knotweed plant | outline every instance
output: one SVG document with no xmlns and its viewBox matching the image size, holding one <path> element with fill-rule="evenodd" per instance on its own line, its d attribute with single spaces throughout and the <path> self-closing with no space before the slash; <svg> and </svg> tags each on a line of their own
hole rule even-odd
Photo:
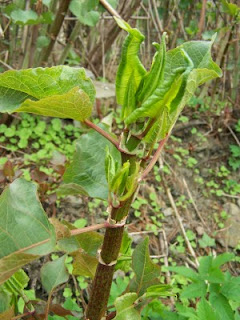
<svg viewBox="0 0 240 320">
<path fill-rule="evenodd" d="M 45 311 L 46 317 L 51 307 L 52 293 L 57 286 L 68 281 L 69 274 L 65 266 L 66 256 L 73 256 L 73 274 L 93 278 L 89 291 L 86 313 L 78 319 L 101 320 L 106 316 L 108 300 L 114 272 L 118 269 L 130 268 L 129 258 L 124 260 L 127 234 L 124 228 L 131 204 L 142 182 L 157 161 L 177 119 L 183 108 L 193 95 L 197 87 L 209 80 L 221 76 L 221 71 L 211 58 L 212 41 L 193 41 L 187 42 L 172 50 L 166 51 L 166 34 L 163 34 L 161 44 L 153 43 L 156 51 L 150 70 L 146 70 L 138 55 L 144 37 L 141 32 L 120 19 L 116 18 L 117 25 L 128 33 L 124 43 L 116 78 L 116 90 L 117 102 L 121 110 L 121 118 L 124 128 L 118 137 L 112 131 L 111 125 L 101 122 L 97 125 L 90 120 L 95 97 L 95 89 L 90 79 L 86 77 L 84 69 L 65 66 L 8 71 L 0 74 L 0 111 L 9 113 L 18 112 L 27 112 L 44 116 L 73 119 L 81 122 L 89 129 L 76 142 L 76 151 L 73 159 L 64 173 L 63 182 L 57 191 L 59 195 L 86 195 L 90 197 L 89 201 L 95 198 L 107 200 L 109 216 L 105 223 L 78 229 L 68 223 L 48 218 L 38 199 L 36 184 L 19 178 L 10 184 L 3 192 L 0 199 L 0 279 L 2 296 L 20 294 L 22 290 L 23 266 L 40 257 L 58 251 L 61 257 L 42 266 L 41 273 L 42 284 L 49 296 Z M 127 291 L 115 301 L 112 319 L 132 319 L 137 320 L 141 318 L 138 303 L 142 306 L 153 298 L 167 294 L 169 288 L 159 284 L 160 267 L 151 261 L 148 250 L 148 238 L 136 247 L 131 258 L 134 275 L 129 284 Z M 38 319 L 38 314 L 30 302 L 26 302 L 27 310 L 34 311 L 32 319 Z M 19 311 L 9 306 L 12 317 Z M 104 237 L 95 230 L 105 228 Z"/>
</svg>

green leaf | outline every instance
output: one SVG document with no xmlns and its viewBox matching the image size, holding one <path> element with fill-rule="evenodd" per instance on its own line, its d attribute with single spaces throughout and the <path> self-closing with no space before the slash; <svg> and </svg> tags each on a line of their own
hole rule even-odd
<svg viewBox="0 0 240 320">
<path fill-rule="evenodd" d="M 39 18 L 37 14 L 37 13 L 32 10 L 27 10 L 15 9 L 17 10 L 13 10 L 10 15 L 12 19 L 15 24 L 25 25 L 38 24 L 39 22 Z"/>
<path fill-rule="evenodd" d="M 94 0 L 90 1 L 86 0 L 72 0 L 70 6 L 70 10 L 78 19 L 82 24 L 90 26 L 95 26 L 99 20 L 100 16 L 99 12 L 94 10 L 98 3 L 98 1 Z"/>
<path fill-rule="evenodd" d="M 199 240 L 199 244 L 201 248 L 212 247 L 214 247 L 216 245 L 215 241 L 216 240 L 210 237 L 205 233 L 204 232 L 202 239 Z"/>
<path fill-rule="evenodd" d="M 221 293 L 229 300 L 237 301 L 240 302 L 240 277 L 231 277 L 231 278 L 226 280 L 223 284 L 221 288 Z"/>
<path fill-rule="evenodd" d="M 25 100 L 18 109 L 15 110 L 15 112 L 25 112 L 37 114 L 45 116 L 55 117 L 62 118 L 68 118 L 76 120 L 83 121 L 88 118 L 91 114 L 92 110 L 92 104 L 87 94 L 82 90 L 78 86 L 65 93 L 66 94 L 56 95 L 44 98 L 38 101 L 33 101 L 30 99 Z"/>
<path fill-rule="evenodd" d="M 132 99 L 127 97 L 129 93 L 128 90 L 131 91 L 131 95 L 136 92 L 141 81 L 143 77 L 146 73 L 146 71 L 141 62 L 138 56 L 138 52 L 141 44 L 145 37 L 137 29 L 131 28 L 129 24 L 122 20 L 115 17 L 116 22 L 118 23 L 119 27 L 128 32 L 128 35 L 122 47 L 121 62 L 120 62 L 116 77 L 116 90 L 117 102 L 122 105 L 129 99 L 133 102 Z M 123 115 L 129 114 L 128 110 L 123 110 Z M 135 108 L 131 106 L 133 109 Z M 130 90 L 129 87 L 132 89 Z"/>
<path fill-rule="evenodd" d="M 41 274 L 41 281 L 44 287 L 49 294 L 52 290 L 53 290 L 59 285 L 64 283 L 68 281 L 69 275 L 66 268 L 65 263 L 66 255 L 62 256 L 62 257 L 50 262 L 46 263 L 41 269 L 40 276 Z"/>
<path fill-rule="evenodd" d="M 230 3 L 229 2 L 225 0 L 221 0 L 222 4 L 223 11 L 234 17 L 238 15 L 240 12 L 240 6 L 239 8 L 236 4 Z"/>
<path fill-rule="evenodd" d="M 153 44 L 157 50 L 157 51 L 153 59 L 152 65 L 150 71 L 146 73 L 142 80 L 142 82 L 139 87 L 139 93 L 137 94 L 137 98 L 138 102 L 143 102 L 149 98 L 157 87 L 160 85 L 163 76 L 165 63 L 166 47 L 165 41 L 166 33 L 164 33 L 162 38 L 161 45 L 157 43 L 153 43 Z"/>
<path fill-rule="evenodd" d="M 181 298 L 194 299 L 192 298 L 200 297 L 204 297 L 206 294 L 207 290 L 207 286 L 205 282 L 204 281 L 200 281 L 200 282 L 193 283 L 183 288 L 182 292 L 181 293 Z"/>
<path fill-rule="evenodd" d="M 117 314 L 115 318 L 113 319 L 118 320 L 141 320 L 140 314 L 139 313 L 134 307 L 134 303 L 137 299 L 138 297 L 136 293 L 126 293 L 126 294 L 116 299 L 115 303 Z"/>
<path fill-rule="evenodd" d="M 86 77 L 84 69 L 80 68 L 71 68 L 67 66 L 56 66 L 58 67 L 46 68 L 41 68 L 21 70 L 11 70 L 0 74 L 0 112 L 7 112 L 24 111 L 26 107 L 27 112 L 36 112 L 43 115 L 56 116 L 78 120 L 82 120 L 89 116 L 90 114 L 95 95 L 95 89 L 90 79 Z M 67 104 L 63 108 L 63 100 Z M 85 102 L 84 110 L 80 110 Z M 47 110 L 50 104 L 52 109 Z M 58 111 L 58 104 L 60 104 L 60 107 Z M 31 107 L 33 107 L 34 111 L 31 111 Z M 78 116 L 77 112 L 80 112 L 80 116 Z"/>
<path fill-rule="evenodd" d="M 108 199 L 108 184 L 106 179 L 105 168 L 105 159 L 106 147 L 108 146 L 110 152 L 115 162 L 118 162 L 120 167 L 121 161 L 121 157 L 119 152 L 111 143 L 98 133 L 95 131 L 91 130 L 86 134 L 82 135 L 76 142 L 76 151 L 74 155 L 73 160 L 69 167 L 66 170 L 63 177 L 63 181 L 66 186 L 69 184 L 77 184 L 84 190 L 85 194 L 87 194 L 91 197 L 95 198 Z"/>
<path fill-rule="evenodd" d="M 232 253 L 227 252 L 217 256 L 213 261 L 212 266 L 215 268 L 217 268 L 230 261 L 234 259 L 235 255 Z"/>
<path fill-rule="evenodd" d="M 55 248 L 55 235 L 53 227 L 49 222 L 36 193 L 37 189 L 36 185 L 23 179 L 17 179 L 7 187 L 0 197 L 0 279 L 0 283 L 4 282 L 22 266 L 37 258 L 42 255 L 50 253 Z"/>
<path fill-rule="evenodd" d="M 163 137 L 170 131 L 183 107 L 193 95 L 197 87 L 205 82 L 221 75 L 221 69 L 215 64 L 211 58 L 211 48 L 212 42 L 206 41 L 189 41 L 176 48 L 167 52 L 165 62 L 164 71 L 162 79 L 152 94 L 148 98 L 125 119 L 125 123 L 128 125 L 137 121 L 139 118 L 146 117 L 154 118 L 156 120 L 162 116 L 164 110 L 166 110 L 166 116 L 169 118 L 168 125 L 160 135 Z"/>
<path fill-rule="evenodd" d="M 181 275 L 193 281 L 197 281 L 201 280 L 200 276 L 194 271 L 190 268 L 184 267 L 168 267 L 168 271 L 169 270 L 176 273 Z"/>
<path fill-rule="evenodd" d="M 147 298 L 152 297 L 162 297 L 173 296 L 174 294 L 172 292 L 172 287 L 169 285 L 161 284 L 157 284 L 159 285 L 155 285 L 148 287 L 146 294 L 146 296 Z"/>
<path fill-rule="evenodd" d="M 160 267 L 152 262 L 151 258 L 150 258 L 148 245 L 149 243 L 149 238 L 145 238 L 140 244 L 138 244 L 133 253 L 132 260 L 132 267 L 134 271 L 135 275 L 135 277 L 132 282 L 130 286 L 130 291 L 132 291 L 136 292 L 140 296 L 145 292 L 148 287 L 156 283 L 157 278 L 160 276 Z"/>
<path fill-rule="evenodd" d="M 126 272 L 128 272 L 131 264 L 131 259 L 132 251 L 131 247 L 132 239 L 126 231 L 124 231 L 121 245 L 120 250 L 118 261 L 116 265 L 116 269 L 120 269 Z"/>
<path fill-rule="evenodd" d="M 5 287 L 8 292 L 17 296 L 21 290 L 22 290 L 26 287 L 27 287 L 29 280 L 29 278 L 25 272 L 21 269 L 20 269 L 5 282 L 3 286 Z"/>
<path fill-rule="evenodd" d="M 228 301 L 222 294 L 215 293 L 210 292 L 209 300 L 211 304 L 214 308 L 219 317 L 220 320 L 234 320 L 234 315 L 231 307 Z"/>
<path fill-rule="evenodd" d="M 103 240 L 103 236 L 99 233 L 94 231 L 91 231 L 74 236 L 57 241 L 60 248 L 60 249 L 68 253 L 74 252 L 80 248 L 84 250 L 87 253 L 93 256 L 95 256 Z M 64 220 L 64 225 L 68 227 L 71 231 L 77 228 L 65 221 Z"/>
<path fill-rule="evenodd" d="M 197 314 L 199 318 L 199 320 L 207 320 L 205 319 L 217 320 L 216 314 L 215 313 L 213 309 L 210 304 L 205 300 L 207 299 L 202 298 L 200 302 L 198 303 L 197 308 Z"/>
<path fill-rule="evenodd" d="M 73 274 L 75 275 L 89 277 L 94 278 L 95 273 L 98 263 L 98 262 L 97 258 L 82 252 L 78 251 L 71 254 L 74 258 L 73 265 Z"/>
<path fill-rule="evenodd" d="M 10 305 L 10 295 L 6 292 L 0 289 L 0 313 L 4 312 L 4 311 L 8 310 L 8 309 Z"/>
</svg>

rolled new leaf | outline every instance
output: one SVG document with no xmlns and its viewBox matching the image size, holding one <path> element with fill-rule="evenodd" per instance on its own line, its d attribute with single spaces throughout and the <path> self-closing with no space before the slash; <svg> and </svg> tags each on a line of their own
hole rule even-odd
<svg viewBox="0 0 240 320">
<path fill-rule="evenodd" d="M 95 96 L 95 89 L 90 79 L 86 77 L 85 72 L 83 68 L 71 68 L 67 66 L 59 66 L 50 68 L 41 68 L 21 70 L 11 70 L 4 73 L 0 74 L 0 112 L 28 112 L 46 116 L 66 118 L 83 121 L 90 116 Z"/>
<path fill-rule="evenodd" d="M 140 60 L 138 56 L 139 48 L 145 37 L 141 33 L 139 30 L 129 27 L 131 26 L 121 19 L 115 18 L 116 21 L 121 28 L 128 32 L 128 35 L 123 45 L 121 59 L 119 67 L 117 72 L 116 79 L 116 94 L 118 103 L 123 106 L 122 113 L 122 117 L 124 118 L 135 109 L 135 102 L 134 97 L 137 91 L 139 85 L 143 77 L 146 73 L 146 71 Z"/>
<path fill-rule="evenodd" d="M 211 47 L 214 39 L 211 41 L 193 41 L 187 42 L 180 46 L 166 53 L 165 65 L 162 79 L 152 94 L 146 99 L 142 101 L 145 101 L 125 119 L 125 123 L 129 125 L 136 122 L 139 118 L 150 118 L 155 119 L 155 125 L 152 131 L 156 132 L 158 127 L 164 128 L 161 132 L 157 132 L 159 137 L 164 138 L 166 134 L 170 132 L 178 117 L 183 108 L 192 96 L 198 86 L 209 80 L 221 76 L 221 69 L 213 61 L 211 57 Z M 150 134 L 146 137 L 146 141 L 152 140 Z M 158 119 L 164 115 L 164 113 L 167 118 L 160 120 Z"/>
</svg>

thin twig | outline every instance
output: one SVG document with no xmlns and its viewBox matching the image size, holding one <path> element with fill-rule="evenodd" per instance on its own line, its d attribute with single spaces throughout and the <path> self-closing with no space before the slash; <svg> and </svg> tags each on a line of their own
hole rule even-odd
<svg viewBox="0 0 240 320">
<path fill-rule="evenodd" d="M 168 136 L 165 137 L 165 138 L 160 141 L 158 148 L 155 153 L 153 157 L 148 165 L 144 171 L 140 179 L 140 181 L 144 179 L 152 169 L 158 160 L 162 150 L 168 138 Z"/>
<path fill-rule="evenodd" d="M 166 234 L 164 229 L 163 228 L 162 233 L 163 237 L 162 238 L 159 234 L 159 240 L 162 251 L 163 253 L 165 250 L 164 261 L 164 265 L 167 269 L 166 270 L 166 280 L 167 284 L 170 284 L 171 282 L 171 275 L 169 270 L 168 269 L 169 264 L 168 261 L 168 255 L 169 251 L 168 248 L 168 244 Z M 173 308 L 175 304 L 174 298 L 171 296 L 170 295 L 170 299 L 172 307 Z"/>
<path fill-rule="evenodd" d="M 3 61 L 1 60 L 0 59 L 0 63 L 10 70 L 14 70 L 14 68 L 13 68 L 9 65 Z"/>
<path fill-rule="evenodd" d="M 239 146 L 240 146 L 240 142 L 235 134 L 231 128 L 228 124 L 225 124 L 225 125 L 228 129 L 234 138 L 236 142 L 238 145 Z"/>
<path fill-rule="evenodd" d="M 198 263 L 197 257 L 189 240 L 185 231 L 183 224 L 181 220 L 181 218 L 176 206 L 170 190 L 171 189 L 167 188 L 167 194 L 170 201 L 172 207 L 175 213 L 175 215 L 179 224 L 181 230 L 185 241 L 189 250 L 190 254 L 192 255 L 195 260 L 196 265 L 199 266 L 199 261 Z"/>
<path fill-rule="evenodd" d="M 48 320 L 48 315 L 51 302 L 52 294 L 53 293 L 52 290 L 49 294 L 46 307 L 45 314 L 45 320 Z"/>
<path fill-rule="evenodd" d="M 106 223 L 101 223 L 103 224 L 98 224 L 91 226 L 90 226 L 83 228 L 70 230 L 71 236 L 76 236 L 76 235 L 92 231 L 98 230 L 106 227 Z"/>
<path fill-rule="evenodd" d="M 114 16 L 118 18 L 122 18 L 121 17 L 115 9 L 105 0 L 100 0 L 100 2 L 109 13 Z"/>
<path fill-rule="evenodd" d="M 88 120 L 85 120 L 84 123 L 88 126 L 96 131 L 103 136 L 113 144 L 119 151 L 123 153 L 127 153 L 126 151 L 122 149 L 119 145 L 119 142 L 116 140 L 108 133 L 99 127 L 95 124 Z"/>
<path fill-rule="evenodd" d="M 157 8 L 156 1 L 154 0 L 152 0 L 153 4 L 153 8 L 155 12 L 157 25 L 159 29 L 159 32 L 162 33 L 163 33 L 163 27 L 161 22 L 159 16 Z"/>
<path fill-rule="evenodd" d="M 195 210 L 197 214 L 203 225 L 207 228 L 208 228 L 208 227 L 205 222 L 201 214 L 198 209 L 194 200 L 188 186 L 186 181 L 184 177 L 183 179 L 183 183 L 187 191 L 188 195 Z"/>
</svg>

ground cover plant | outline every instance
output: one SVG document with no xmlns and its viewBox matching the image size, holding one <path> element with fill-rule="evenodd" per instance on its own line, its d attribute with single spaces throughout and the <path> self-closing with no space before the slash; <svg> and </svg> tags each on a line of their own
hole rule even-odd
<svg viewBox="0 0 240 320">
<path fill-rule="evenodd" d="M 36 185 L 21 178 L 17 179 L 4 190 L 1 196 L 1 259 L 0 278 L 3 285 L 1 291 L 5 316 L 12 317 L 21 310 L 33 318 L 47 318 L 50 312 L 73 319 L 74 315 L 66 309 L 52 304 L 52 296 L 55 289 L 69 280 L 69 273 L 93 278 L 91 293 L 85 315 L 81 314 L 81 310 L 77 309 L 79 319 L 99 320 L 105 317 L 114 271 L 129 267 L 129 240 L 124 228 L 130 207 L 138 191 L 138 187 L 154 167 L 180 113 L 185 105 L 193 95 L 198 86 L 209 80 L 221 76 L 221 70 L 211 59 L 211 46 L 213 41 L 193 41 L 187 42 L 174 49 L 166 51 L 166 34 L 163 34 L 160 44 L 154 43 L 156 51 L 150 70 L 146 70 L 139 59 L 138 52 L 144 36 L 121 19 L 115 18 L 119 27 L 128 32 L 123 48 L 116 79 L 117 102 L 121 107 L 121 120 L 124 127 L 118 138 L 111 130 L 111 126 L 103 121 L 97 125 L 89 120 L 94 100 L 95 90 L 91 80 L 87 78 L 83 69 L 63 66 L 10 71 L 0 74 L 0 104 L 1 112 L 29 112 L 44 116 L 72 119 L 80 122 L 91 129 L 76 141 L 76 151 L 63 176 L 63 182 L 57 190 L 57 195 L 82 194 L 90 197 L 108 201 L 108 218 L 104 223 L 83 228 L 77 228 L 65 221 L 60 222 L 56 218 L 48 219 L 37 197 Z M 114 300 L 108 319 L 139 319 L 142 308 L 156 297 L 171 296 L 170 286 L 159 283 L 160 267 L 151 261 L 148 249 L 148 237 L 135 248 L 131 258 L 133 273 L 127 286 L 123 286 L 122 295 Z M 41 268 L 41 281 L 48 294 L 48 300 L 43 312 L 37 312 L 35 297 L 27 298 L 23 292 L 28 282 L 26 274 L 20 268 L 34 260 L 53 252 L 60 254 Z M 202 319 L 201 310 L 219 316 L 212 308 L 204 298 L 205 291 L 198 312 L 193 315 L 196 319 Z M 209 261 L 209 267 L 219 275 L 220 270 L 215 271 L 222 263 L 216 264 L 214 270 L 214 261 Z M 194 278 L 205 288 L 204 281 L 212 281 L 203 277 Z M 20 296 L 24 301 L 17 305 L 10 302 Z M 104 239 L 96 230 L 106 228 Z M 223 263 L 232 259 L 232 255 L 223 257 Z M 229 312 L 231 318 L 236 308 L 232 307 Z M 190 160 L 189 166 L 194 165 L 194 161 Z M 20 144 L 26 139 L 20 138 Z M 220 277 L 224 283 L 222 273 Z"/>
</svg>

